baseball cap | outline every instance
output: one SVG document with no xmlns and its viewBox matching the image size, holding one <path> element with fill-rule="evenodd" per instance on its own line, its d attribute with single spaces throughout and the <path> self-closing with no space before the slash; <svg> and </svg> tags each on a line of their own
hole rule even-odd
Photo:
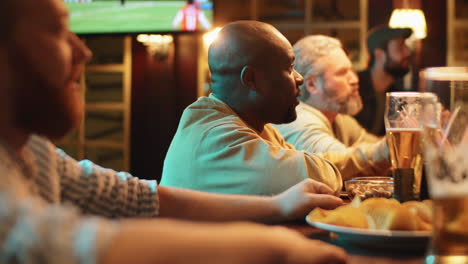
<svg viewBox="0 0 468 264">
<path fill-rule="evenodd" d="M 377 48 L 382 47 L 382 45 L 392 39 L 399 38 L 399 37 L 408 38 L 413 32 L 411 28 L 392 28 L 383 25 L 375 27 L 369 31 L 367 38 L 367 47 L 369 52 L 371 53 Z"/>
</svg>

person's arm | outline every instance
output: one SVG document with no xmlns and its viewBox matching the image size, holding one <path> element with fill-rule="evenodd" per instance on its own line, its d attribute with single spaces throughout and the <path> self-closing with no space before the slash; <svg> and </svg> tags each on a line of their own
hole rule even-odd
<svg viewBox="0 0 468 264">
<path fill-rule="evenodd" d="M 390 166 L 389 154 L 385 138 L 378 142 L 373 144 L 360 144 L 356 146 L 348 147 L 342 151 L 332 151 L 318 154 L 336 165 L 341 172 L 344 181 L 357 176 L 370 176 L 385 175 Z"/>
<path fill-rule="evenodd" d="M 156 181 L 146 180 L 139 179 L 125 172 L 117 172 L 113 170 L 100 167 L 88 160 L 78 162 L 60 150 L 50 154 L 57 156 L 58 163 L 58 174 L 60 175 L 61 195 L 63 201 L 72 203 L 78 207 L 85 213 L 89 213 L 109 217 L 153 217 L 157 215 L 159 205 L 157 197 L 157 185 Z"/>
<path fill-rule="evenodd" d="M 118 229 L 116 223 L 97 217 L 81 217 L 77 209 L 70 206 L 55 205 L 49 204 L 40 199 L 30 198 L 26 199 L 20 195 L 3 189 L 0 192 L 0 245 L 1 263 L 46 263 L 51 264 L 74 263 L 94 263 L 102 250 L 114 236 Z"/>
<path fill-rule="evenodd" d="M 269 223 L 300 218 L 304 217 L 308 213 L 315 207 L 320 207 L 328 209 L 333 209 L 343 204 L 342 200 L 332 195 L 333 191 L 326 185 L 310 179 L 306 179 L 278 195 L 271 197 L 264 196 L 234 195 L 218 194 L 208 193 L 172 187 L 159 186 L 158 189 L 160 204 L 160 216 L 194 220 L 226 221 L 241 220 L 250 220 Z"/>
<path fill-rule="evenodd" d="M 211 24 L 208 20 L 204 13 L 201 10 L 200 13 L 198 17 L 200 24 L 201 25 L 203 29 L 209 29 L 211 28 Z"/>
<path fill-rule="evenodd" d="M 180 23 L 182 22 L 183 16 L 183 12 L 180 10 L 179 10 L 174 18 L 172 22 L 172 27 L 175 28 L 175 29 L 180 27 Z"/>
<path fill-rule="evenodd" d="M 3 263 L 58 264 L 66 263 L 87 264 L 91 263 L 102 264 L 136 263 L 141 264 L 168 264 L 220 263 L 233 264 L 254 263 L 258 264 L 279 263 L 344 263 L 346 256 L 343 250 L 328 244 L 311 240 L 286 229 L 268 227 L 251 224 L 222 224 L 192 223 L 169 220 L 132 220 L 112 221 L 96 217 L 82 217 L 74 208 L 57 205 L 51 205 L 34 199 L 20 200 L 2 192 L 0 196 L 0 255 Z"/>
<path fill-rule="evenodd" d="M 121 223 L 120 231 L 110 244 L 97 263 L 102 264 L 125 264 L 129 263 L 148 264 L 211 264 L 243 264 L 247 263 L 264 264 L 282 263 L 289 264 L 309 263 L 313 264 L 326 263 L 346 263 L 346 255 L 344 250 L 332 245 L 319 241 L 308 239 L 302 235 L 285 228 L 275 227 L 268 227 L 254 224 L 240 223 L 222 224 L 192 223 L 169 220 L 126 220 Z"/>
<path fill-rule="evenodd" d="M 387 171 L 390 166 L 388 150 L 385 139 L 378 138 L 368 133 L 352 118 L 341 119 L 341 123 L 337 128 L 340 135 L 350 141 L 355 143 L 351 146 L 347 146 L 333 135 L 330 128 L 324 122 L 311 113 L 305 112 L 295 122 L 294 126 L 290 124 L 276 126 L 280 132 L 284 135 L 288 142 L 293 145 L 299 150 L 303 150 L 309 153 L 316 153 L 336 166 L 339 170 L 343 179 L 346 180 L 356 176 L 369 175 L 382 175 Z"/>
</svg>

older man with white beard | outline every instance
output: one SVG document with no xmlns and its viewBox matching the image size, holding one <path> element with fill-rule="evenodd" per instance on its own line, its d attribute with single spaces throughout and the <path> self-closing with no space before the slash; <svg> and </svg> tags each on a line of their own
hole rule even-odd
<svg viewBox="0 0 468 264">
<path fill-rule="evenodd" d="M 292 123 L 275 126 L 289 143 L 293 145 L 298 149 L 313 153 L 319 153 L 338 167 L 344 180 L 359 176 L 384 175 L 390 167 L 388 149 L 384 138 L 379 138 L 369 133 L 363 128 L 358 123 L 352 116 L 358 113 L 363 108 L 359 91 L 358 77 L 352 68 L 352 64 L 338 39 L 320 35 L 312 35 L 301 39 L 293 46 L 296 59 L 294 69 L 304 76 L 304 82 L 300 87 L 302 94 L 299 98 L 301 103 L 296 107 L 297 119 Z"/>
</svg>

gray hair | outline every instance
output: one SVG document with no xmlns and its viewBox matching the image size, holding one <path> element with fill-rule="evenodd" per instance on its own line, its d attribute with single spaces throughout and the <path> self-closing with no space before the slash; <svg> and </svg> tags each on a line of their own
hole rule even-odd
<svg viewBox="0 0 468 264">
<path fill-rule="evenodd" d="M 299 88 L 301 91 L 301 97 L 298 99 L 305 99 L 309 97 L 309 94 L 306 88 L 307 86 L 307 78 L 310 76 L 314 76 L 319 77 L 319 81 L 323 81 L 321 77 L 325 69 L 323 63 L 321 63 L 323 57 L 327 56 L 334 50 L 343 48 L 341 42 L 335 38 L 323 35 L 311 35 L 303 38 L 296 42 L 293 47 L 295 58 L 295 64 L 294 69 L 304 77 L 305 81 Z"/>
</svg>

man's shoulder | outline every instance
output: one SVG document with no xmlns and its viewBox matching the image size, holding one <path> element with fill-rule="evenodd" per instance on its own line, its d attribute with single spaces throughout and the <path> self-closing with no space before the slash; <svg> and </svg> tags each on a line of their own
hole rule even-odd
<svg viewBox="0 0 468 264">
<path fill-rule="evenodd" d="M 297 118 L 293 122 L 285 124 L 277 125 L 273 125 L 282 133 L 289 128 L 302 129 L 306 129 L 304 128 L 310 129 L 311 126 L 315 126 L 322 127 L 323 125 L 328 123 L 328 121 L 321 111 L 314 107 L 301 101 L 299 105 L 296 108 Z"/>
<path fill-rule="evenodd" d="M 219 124 L 241 123 L 241 119 L 236 114 L 230 107 L 218 99 L 211 97 L 200 97 L 193 103 L 186 108 L 183 113 L 181 119 L 179 126 L 185 127 L 192 126 L 215 126 Z"/>
<path fill-rule="evenodd" d="M 301 101 L 299 105 L 296 108 L 298 115 L 313 116 L 319 116 L 324 115 L 318 109 L 306 103 Z"/>
<path fill-rule="evenodd" d="M 296 107 L 297 116 L 296 120 L 288 124 L 285 124 L 285 126 L 290 126 L 288 125 L 295 126 L 303 126 L 318 125 L 322 126 L 324 124 L 328 123 L 328 120 L 322 112 L 316 108 L 306 103 L 302 102 Z"/>
<path fill-rule="evenodd" d="M 27 148 L 38 151 L 55 151 L 56 147 L 48 138 L 36 134 L 32 134 L 26 144 Z"/>
<path fill-rule="evenodd" d="M 338 114 L 335 119 L 335 124 L 339 126 L 345 126 L 349 128 L 350 130 L 351 126 L 353 127 L 357 127 L 362 128 L 362 127 L 354 116 L 349 115 L 345 114 Z"/>
</svg>

